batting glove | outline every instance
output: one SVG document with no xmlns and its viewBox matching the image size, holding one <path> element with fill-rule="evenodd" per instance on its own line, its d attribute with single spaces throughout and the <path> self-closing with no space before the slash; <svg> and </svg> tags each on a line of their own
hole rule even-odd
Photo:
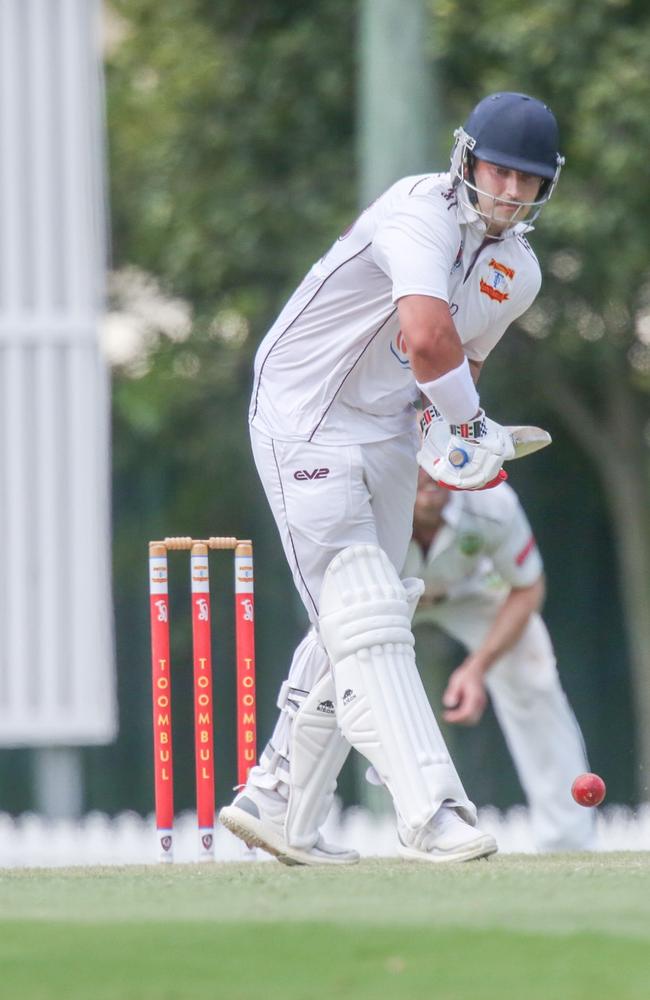
<svg viewBox="0 0 650 1000">
<path fill-rule="evenodd" d="M 443 455 L 429 468 L 422 463 L 419 452 L 418 460 L 435 481 L 444 487 L 454 490 L 478 490 L 494 487 L 508 477 L 502 467 L 503 462 L 514 457 L 515 451 L 511 436 L 500 425 L 486 417 L 484 410 L 479 410 L 474 419 L 468 423 L 449 426 L 450 435 Z"/>
</svg>

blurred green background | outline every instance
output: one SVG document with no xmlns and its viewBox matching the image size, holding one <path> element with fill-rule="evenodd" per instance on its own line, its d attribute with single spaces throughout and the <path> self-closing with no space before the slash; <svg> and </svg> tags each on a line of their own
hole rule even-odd
<svg viewBox="0 0 650 1000">
<path fill-rule="evenodd" d="M 115 746 L 84 751 L 87 809 L 152 811 L 153 802 L 146 541 L 167 534 L 231 534 L 255 539 L 260 749 L 274 724 L 276 692 L 305 623 L 250 456 L 246 420 L 254 349 L 296 283 L 358 211 L 368 156 L 360 81 L 370 19 L 387 0 L 327 0 L 248 3 L 237 0 L 113 0 L 107 7 L 106 84 L 112 232 L 111 312 L 118 320 L 139 313 L 135 350 L 114 360 L 114 583 L 121 734 Z M 531 238 L 544 272 L 543 293 L 519 325 L 512 327 L 486 366 L 480 391 L 488 413 L 504 423 L 539 423 L 553 433 L 553 448 L 509 469 L 544 553 L 548 582 L 545 616 L 554 639 L 563 683 L 584 731 L 592 768 L 606 777 L 610 802 L 631 803 L 647 798 L 650 757 L 650 266 L 650 76 L 650 8 L 639 0 L 554 0 L 514 8 L 503 0 L 407 2 L 401 17 L 417 16 L 427 69 L 421 105 L 428 113 L 412 143 L 416 161 L 428 140 L 434 162 L 416 162 L 403 173 L 446 169 L 454 130 L 481 96 L 498 88 L 528 92 L 547 101 L 558 116 L 567 163 L 558 190 Z M 235 773 L 232 560 L 214 555 L 217 803 L 230 799 Z M 188 559 L 171 555 L 176 808 L 193 807 Z M 459 766 L 476 804 L 510 805 L 524 801 L 497 726 L 490 716 L 480 728 L 464 734 Z M 2 807 L 15 813 L 29 806 L 29 781 L 13 780 Z M 26 754 L 8 754 L 15 780 L 27 774 Z M 354 773 L 347 768 L 341 787 L 346 802 L 355 801 Z M 395 90 L 400 70 L 388 67 L 383 85 Z M 380 138 L 388 149 L 396 140 L 388 127 Z"/>
</svg>

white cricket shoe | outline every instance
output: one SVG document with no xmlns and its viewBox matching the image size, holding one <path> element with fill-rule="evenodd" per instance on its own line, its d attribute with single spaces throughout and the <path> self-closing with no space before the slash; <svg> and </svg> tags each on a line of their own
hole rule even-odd
<svg viewBox="0 0 650 1000">
<path fill-rule="evenodd" d="M 287 804 L 286 799 L 276 791 L 248 785 L 235 797 L 231 805 L 221 808 L 219 819 L 225 827 L 251 847 L 258 847 L 273 855 L 284 865 L 354 864 L 360 860 L 358 852 L 327 843 L 321 835 L 311 848 L 301 848 L 288 845 L 284 826 Z"/>
<path fill-rule="evenodd" d="M 398 851 L 401 856 L 408 859 L 437 863 L 446 862 L 459 862 L 486 857 L 498 851 L 496 840 L 491 835 L 483 833 L 463 820 L 455 809 L 448 805 L 443 805 L 426 825 L 414 831 L 409 829 L 398 816 Z"/>
</svg>

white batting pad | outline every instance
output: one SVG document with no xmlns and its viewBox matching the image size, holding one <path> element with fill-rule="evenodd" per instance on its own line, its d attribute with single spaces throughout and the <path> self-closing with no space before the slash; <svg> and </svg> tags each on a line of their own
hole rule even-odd
<svg viewBox="0 0 650 1000">
<path fill-rule="evenodd" d="M 476 811 L 463 789 L 426 696 L 415 663 L 407 592 L 384 551 L 373 545 L 352 545 L 336 556 L 326 571 L 320 597 L 320 632 L 333 666 L 339 726 L 349 742 L 369 760 L 391 793 L 396 808 L 408 826 L 415 829 L 425 824 L 445 800 L 458 807 L 469 823 L 476 824 Z"/>
<path fill-rule="evenodd" d="M 333 678 L 330 672 L 313 686 L 294 718 L 291 730 L 289 759 L 290 763 L 290 791 L 285 827 L 288 843 L 292 846 L 309 848 L 317 841 L 320 827 L 329 813 L 333 800 L 339 773 L 349 753 L 350 745 L 339 728 L 336 716 L 336 696 Z"/>
<path fill-rule="evenodd" d="M 409 620 L 412 621 L 420 599 L 425 590 L 425 582 L 421 579 L 416 577 L 402 578 L 402 584 L 405 590 L 408 609 Z"/>
<path fill-rule="evenodd" d="M 267 773 L 288 784 L 291 780 L 290 769 L 290 757 L 291 735 L 294 722 L 310 692 L 320 679 L 330 673 L 329 658 L 315 629 L 311 628 L 296 649 L 291 663 L 288 677 L 281 687 L 277 703 L 280 713 L 271 737 L 260 757 L 260 767 Z M 262 787 L 269 787 L 267 783 L 258 781 L 259 768 L 254 768 L 251 774 L 254 783 Z"/>
</svg>

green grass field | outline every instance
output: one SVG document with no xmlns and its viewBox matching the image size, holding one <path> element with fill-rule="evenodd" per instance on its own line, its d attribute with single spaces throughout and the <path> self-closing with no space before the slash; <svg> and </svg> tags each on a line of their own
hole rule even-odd
<svg viewBox="0 0 650 1000">
<path fill-rule="evenodd" d="M 318 998 L 480 1000 L 647 1000 L 650 996 L 650 852 L 536 857 L 510 855 L 462 865 L 435 867 L 385 859 L 368 860 L 351 869 L 286 868 L 274 863 L 42 870 L 7 870 L 0 872 L 0 996 L 5 1000 L 119 1000 L 312 1000 Z"/>
</svg>

